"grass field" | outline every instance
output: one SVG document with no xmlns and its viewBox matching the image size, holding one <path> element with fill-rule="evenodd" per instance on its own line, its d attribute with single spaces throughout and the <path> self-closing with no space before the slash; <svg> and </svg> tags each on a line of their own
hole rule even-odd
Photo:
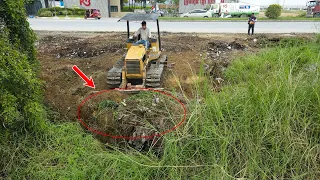
<svg viewBox="0 0 320 180">
<path fill-rule="evenodd" d="M 194 88 L 195 94 L 204 99 L 200 103 L 195 100 L 190 100 L 187 122 L 175 132 L 164 136 L 165 140 L 164 152 L 162 157 L 156 157 L 151 151 L 143 153 L 133 150 L 123 150 L 101 144 L 90 135 L 84 132 L 77 123 L 65 123 L 56 121 L 57 115 L 49 110 L 50 121 L 44 134 L 25 134 L 21 132 L 14 134 L 0 134 L 0 177 L 12 179 L 231 179 L 238 178 L 261 179 L 282 179 L 286 178 L 307 179 L 318 179 L 320 175 L 320 83 L 320 45 L 320 36 L 311 42 L 300 39 L 289 39 L 282 41 L 281 46 L 265 49 L 259 53 L 238 59 L 225 71 L 225 83 L 220 92 L 211 91 L 211 84 L 209 79 L 198 83 Z"/>
</svg>

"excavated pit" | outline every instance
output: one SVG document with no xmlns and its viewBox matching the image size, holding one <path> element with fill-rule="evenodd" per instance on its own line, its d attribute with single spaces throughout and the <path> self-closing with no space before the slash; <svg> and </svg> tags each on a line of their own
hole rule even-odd
<svg viewBox="0 0 320 180">
<path fill-rule="evenodd" d="M 80 115 L 81 119 L 90 129 L 95 131 L 95 135 L 101 142 L 122 148 L 133 148 L 139 151 L 145 151 L 154 150 L 158 153 L 161 153 L 163 137 L 162 136 L 176 129 L 178 125 L 183 121 L 185 116 L 183 107 L 177 99 L 159 92 L 147 91 L 142 91 L 133 95 L 122 94 L 121 92 L 113 90 L 115 91 L 108 91 L 93 97 L 86 101 L 84 103 L 80 110 Z"/>
</svg>

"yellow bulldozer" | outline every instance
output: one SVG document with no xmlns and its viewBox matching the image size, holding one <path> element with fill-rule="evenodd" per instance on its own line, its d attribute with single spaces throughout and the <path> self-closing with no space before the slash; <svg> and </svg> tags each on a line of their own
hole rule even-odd
<svg viewBox="0 0 320 180">
<path fill-rule="evenodd" d="M 159 88 L 161 85 L 161 80 L 165 66 L 166 68 L 167 56 L 161 54 L 161 43 L 159 27 L 158 14 L 138 14 L 130 13 L 122 17 L 118 22 L 123 21 L 127 21 L 127 38 L 126 47 L 127 51 L 123 58 L 119 59 L 112 68 L 108 71 L 107 76 L 107 83 L 110 87 L 115 88 L 127 89 L 142 88 Z M 148 22 L 152 21 L 157 23 L 157 38 L 150 38 L 150 47 L 145 48 L 143 44 L 136 44 L 134 38 L 130 36 L 129 21 L 137 21 L 139 22 L 144 21 Z"/>
</svg>

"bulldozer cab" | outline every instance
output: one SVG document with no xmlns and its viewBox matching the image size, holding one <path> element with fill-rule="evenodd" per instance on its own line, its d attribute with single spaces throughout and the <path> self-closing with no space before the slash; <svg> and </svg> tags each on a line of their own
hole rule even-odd
<svg viewBox="0 0 320 180">
<path fill-rule="evenodd" d="M 120 19 L 119 18 L 118 22 L 125 21 L 127 22 L 127 49 L 131 49 L 129 48 L 134 45 L 136 40 L 130 37 L 130 22 L 140 22 L 144 21 L 149 22 L 156 22 L 157 26 L 157 36 L 156 38 L 152 38 L 149 40 L 150 44 L 150 47 L 147 48 L 148 53 L 151 51 L 150 55 L 155 54 L 151 52 L 156 52 L 162 51 L 161 50 L 161 43 L 159 26 L 158 15 L 156 14 L 138 14 L 131 13 L 127 14 Z M 139 34 L 138 40 L 140 39 L 140 35 Z"/>
</svg>

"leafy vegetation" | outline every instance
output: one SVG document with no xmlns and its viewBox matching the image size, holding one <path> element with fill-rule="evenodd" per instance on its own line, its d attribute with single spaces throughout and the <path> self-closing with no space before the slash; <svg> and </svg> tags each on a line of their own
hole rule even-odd
<svg viewBox="0 0 320 180">
<path fill-rule="evenodd" d="M 115 102 L 110 100 L 103 100 L 105 101 L 101 101 L 99 104 L 99 110 L 107 108 L 109 108 L 113 109 L 117 107 L 119 105 Z"/>
<path fill-rule="evenodd" d="M 0 92 L 0 178 L 17 179 L 232 179 L 237 178 L 260 179 L 317 179 L 320 175 L 319 157 L 320 147 L 320 82 L 320 36 L 311 41 L 292 38 L 281 41 L 279 46 L 263 50 L 259 53 L 240 58 L 234 61 L 224 74 L 226 82 L 219 93 L 211 91 L 211 84 L 208 78 L 195 87 L 198 97 L 202 97 L 203 101 L 190 101 L 187 121 L 174 132 L 164 136 L 165 142 L 162 157 L 155 156 L 151 150 L 143 153 L 131 149 L 123 151 L 107 144 L 103 145 L 82 129 L 78 123 L 57 123 L 55 113 L 47 110 L 50 122 L 45 123 L 46 118 L 44 109 L 41 103 L 41 83 L 37 77 L 38 67 L 34 46 L 35 38 L 24 16 L 23 1 L 7 1 L 0 1 Z M 104 106 L 112 105 L 112 102 L 105 102 Z"/>
<path fill-rule="evenodd" d="M 51 17 L 53 15 L 59 16 L 60 15 L 75 15 L 84 16 L 85 14 L 85 9 L 73 8 L 65 8 L 57 7 L 54 7 L 50 8 L 43 8 L 38 11 L 38 16 L 43 17 Z M 48 11 L 52 12 L 51 13 L 50 15 Z"/>
<path fill-rule="evenodd" d="M 280 17 L 281 15 L 282 7 L 280 5 L 276 4 L 273 4 L 269 6 L 266 11 L 265 14 L 268 18 L 274 19 Z"/>
<path fill-rule="evenodd" d="M 38 16 L 41 17 L 52 17 L 53 15 L 54 14 L 50 11 L 43 11 L 39 13 L 38 11 Z"/>
<path fill-rule="evenodd" d="M 0 107 L 0 121 L 2 125 L 0 129 L 7 131 L 19 132 L 32 130 L 33 131 L 43 130 L 44 126 L 45 113 L 41 104 L 42 98 L 40 82 L 37 76 L 39 65 L 36 58 L 35 41 L 35 36 L 33 32 L 29 27 L 24 15 L 25 14 L 23 1 L 1 1 L 0 7 L 2 7 L 0 10 L 0 20 L 2 28 L 0 35 L 0 93 L 1 91 L 0 98 L 1 102 Z"/>
</svg>

